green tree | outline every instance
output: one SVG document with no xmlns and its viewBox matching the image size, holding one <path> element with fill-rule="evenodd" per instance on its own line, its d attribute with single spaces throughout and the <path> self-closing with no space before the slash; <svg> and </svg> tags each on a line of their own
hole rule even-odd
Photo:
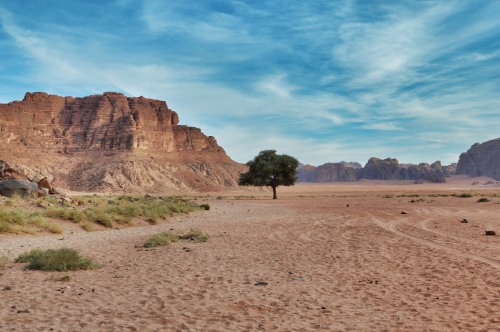
<svg viewBox="0 0 500 332">
<path fill-rule="evenodd" d="M 245 173 L 241 173 L 239 181 L 239 185 L 268 186 L 273 189 L 273 199 L 277 199 L 276 188 L 281 185 L 288 186 L 294 185 L 296 178 L 296 171 L 298 164 L 298 160 L 288 155 L 277 155 L 275 150 L 263 150 L 253 160 L 248 162 L 249 170 Z"/>
</svg>

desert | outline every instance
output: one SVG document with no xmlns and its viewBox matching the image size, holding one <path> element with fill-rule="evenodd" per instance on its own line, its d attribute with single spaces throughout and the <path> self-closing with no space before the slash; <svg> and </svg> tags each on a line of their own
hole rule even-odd
<svg viewBox="0 0 500 332">
<path fill-rule="evenodd" d="M 364 181 L 360 183 L 306 184 L 279 188 L 280 199 L 272 200 L 268 189 L 241 188 L 210 194 L 192 194 L 189 199 L 210 205 L 210 210 L 174 217 L 158 224 L 90 232 L 75 227 L 57 235 L 16 235 L 0 234 L 0 254 L 11 259 L 33 248 L 73 247 L 102 265 L 100 269 L 62 273 L 66 278 L 56 278 L 61 272 L 26 271 L 22 263 L 9 263 L 3 268 L 0 283 L 2 300 L 0 326 L 1 331 L 53 330 L 58 331 L 258 331 L 493 331 L 499 328 L 499 301 L 500 237 L 485 235 L 485 229 L 499 229 L 499 189 L 493 185 L 471 185 L 471 178 L 455 175 L 447 183 L 417 185 L 410 181 Z M 200 229 L 210 237 L 203 243 L 178 242 L 162 247 L 147 249 L 141 246 L 148 236 L 166 230 L 185 231 L 193 228 Z M 487 178 L 478 178 L 475 182 L 486 183 Z M 486 197 L 488 202 L 477 202 Z"/>
</svg>

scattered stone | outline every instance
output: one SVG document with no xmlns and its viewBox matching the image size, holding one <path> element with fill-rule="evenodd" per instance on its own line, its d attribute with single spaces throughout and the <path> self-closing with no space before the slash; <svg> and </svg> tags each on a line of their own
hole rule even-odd
<svg viewBox="0 0 500 332">
<path fill-rule="evenodd" d="M 351 205 L 347 204 L 346 207 L 349 207 Z"/>
<path fill-rule="evenodd" d="M 267 286 L 268 284 L 268 283 L 263 281 L 259 281 L 254 284 L 256 286 Z"/>
<path fill-rule="evenodd" d="M 17 313 L 27 313 L 31 312 L 27 309 L 23 310 L 18 310 Z"/>
<path fill-rule="evenodd" d="M 7 285 L 7 286 L 4 287 L 3 290 L 6 291 L 12 290 L 12 287 Z"/>
<path fill-rule="evenodd" d="M 469 223 L 469 221 L 468 220 L 464 218 L 461 222 L 462 223 Z"/>
<path fill-rule="evenodd" d="M 44 204 L 40 202 L 38 204 L 37 202 L 37 207 L 39 207 L 45 209 L 48 207 Z"/>
<path fill-rule="evenodd" d="M 496 235 L 496 232 L 494 230 L 490 229 L 486 229 L 485 232 L 486 235 L 492 236 Z"/>
<path fill-rule="evenodd" d="M 403 211 L 400 213 L 406 215 L 408 213 L 404 211 Z"/>
<path fill-rule="evenodd" d="M 143 196 L 146 198 L 152 198 L 155 196 L 153 194 L 147 193 Z"/>
</svg>

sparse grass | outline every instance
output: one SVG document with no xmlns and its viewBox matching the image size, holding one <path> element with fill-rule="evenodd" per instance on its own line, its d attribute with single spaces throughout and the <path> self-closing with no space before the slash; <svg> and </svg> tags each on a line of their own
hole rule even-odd
<svg viewBox="0 0 500 332">
<path fill-rule="evenodd" d="M 173 242 L 178 242 L 180 238 L 179 239 L 179 235 L 169 232 L 163 232 L 152 236 L 145 241 L 143 245 L 145 248 L 149 248 L 159 246 L 165 246 Z"/>
<path fill-rule="evenodd" d="M 463 198 L 469 198 L 473 196 L 472 194 L 467 193 L 464 193 L 456 195 L 456 197 Z"/>
<path fill-rule="evenodd" d="M 163 232 L 152 236 L 145 241 L 143 245 L 145 248 L 149 248 L 159 246 L 165 246 L 171 244 L 169 243 L 177 242 L 181 240 L 187 241 L 202 242 L 206 242 L 208 239 L 208 235 L 204 234 L 199 230 L 191 229 L 188 233 L 182 234 L 178 234 L 170 232 Z"/>
<path fill-rule="evenodd" d="M 179 239 L 182 240 L 187 240 L 197 242 L 206 242 L 208 239 L 208 235 L 207 235 L 203 233 L 199 230 L 191 229 L 188 233 L 179 235 Z"/>
<path fill-rule="evenodd" d="M 10 262 L 9 258 L 6 256 L 0 256 L 0 271 L 5 269 L 9 264 Z"/>
<path fill-rule="evenodd" d="M 487 202 L 491 202 L 490 201 L 488 198 L 484 197 L 479 199 L 478 198 L 477 203 Z"/>
<path fill-rule="evenodd" d="M 58 233 L 62 232 L 62 228 L 58 227 L 54 223 L 50 222 L 39 212 L 32 212 L 16 208 L 14 209 L 8 209 L 0 210 L 0 233 L 27 233 L 31 234 L 36 232 L 36 228 L 42 228 L 54 233 Z"/>
<path fill-rule="evenodd" d="M 193 211 L 202 209 L 207 210 L 208 204 L 199 206 L 188 201 L 180 197 L 145 197 L 122 195 L 115 198 L 100 196 L 79 196 L 75 198 L 82 203 L 82 207 L 51 207 L 45 211 L 45 215 L 49 217 L 72 221 L 81 224 L 85 230 L 91 230 L 90 223 L 103 225 L 108 228 L 112 228 L 117 224 L 129 224 L 133 218 L 140 218 L 152 224 L 156 224 L 161 220 L 178 213 L 188 213 Z"/>
<path fill-rule="evenodd" d="M 68 248 L 63 248 L 59 249 L 51 249 L 45 250 L 35 249 L 29 252 L 19 256 L 16 260 L 16 263 L 28 263 L 26 269 L 34 270 L 53 271 L 62 271 L 85 270 L 98 268 L 99 265 L 86 258 L 81 257 L 76 250 Z"/>
</svg>

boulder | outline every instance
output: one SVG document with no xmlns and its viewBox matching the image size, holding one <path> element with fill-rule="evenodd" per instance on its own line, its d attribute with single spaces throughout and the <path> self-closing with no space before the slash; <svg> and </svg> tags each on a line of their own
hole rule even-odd
<svg viewBox="0 0 500 332">
<path fill-rule="evenodd" d="M 485 231 L 485 235 L 493 236 L 497 234 L 496 233 L 494 230 L 490 229 L 486 229 Z"/>
<path fill-rule="evenodd" d="M 11 197 L 16 194 L 17 194 L 23 197 L 32 196 L 36 195 L 38 190 L 38 185 L 30 181 L 24 180 L 7 180 L 3 181 L 0 181 L 0 194 L 4 196 Z"/>
</svg>

